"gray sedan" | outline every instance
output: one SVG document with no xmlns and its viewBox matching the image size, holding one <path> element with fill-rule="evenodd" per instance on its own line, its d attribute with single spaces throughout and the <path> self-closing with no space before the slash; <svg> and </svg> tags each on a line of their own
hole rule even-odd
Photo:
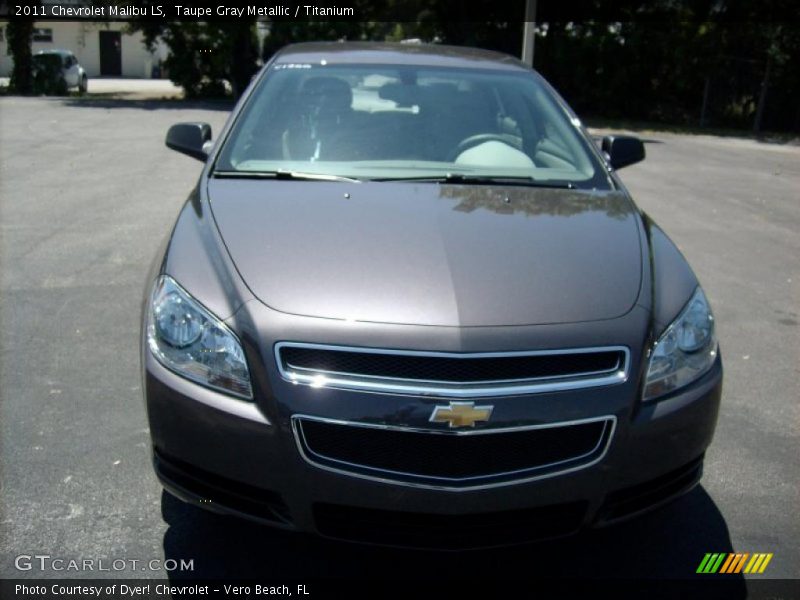
<svg viewBox="0 0 800 600">
<path fill-rule="evenodd" d="M 166 145 L 205 162 L 202 174 L 153 264 L 144 297 L 141 343 L 144 385 L 156 472 L 168 492 L 203 508 L 333 538 L 403 546 L 456 548 L 490 546 L 560 536 L 629 518 L 673 500 L 697 484 L 714 430 L 721 396 L 722 369 L 711 308 L 692 270 L 666 234 L 634 204 L 615 170 L 644 159 L 644 145 L 634 137 L 608 136 L 598 148 L 563 99 L 537 74 L 509 56 L 485 51 L 441 46 L 341 43 L 288 46 L 270 61 L 249 86 L 215 143 L 206 123 L 180 123 L 169 130 Z"/>
</svg>

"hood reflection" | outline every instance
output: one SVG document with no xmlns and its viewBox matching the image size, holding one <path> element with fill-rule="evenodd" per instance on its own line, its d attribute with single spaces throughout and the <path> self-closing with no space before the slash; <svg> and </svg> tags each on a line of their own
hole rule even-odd
<svg viewBox="0 0 800 600">
<path fill-rule="evenodd" d="M 475 186 L 440 186 L 440 197 L 459 201 L 452 209 L 460 212 L 469 213 L 482 209 L 502 215 L 523 214 L 527 216 L 547 215 L 567 217 L 590 211 L 604 213 L 608 216 L 623 221 L 631 212 L 632 206 L 622 193 L 593 191 L 538 188 L 506 188 L 500 192 L 497 187 Z"/>
</svg>

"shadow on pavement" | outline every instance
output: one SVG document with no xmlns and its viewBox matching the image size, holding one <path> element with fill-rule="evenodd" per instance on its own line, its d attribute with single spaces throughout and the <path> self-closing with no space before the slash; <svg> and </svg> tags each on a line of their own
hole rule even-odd
<svg viewBox="0 0 800 600">
<path fill-rule="evenodd" d="M 202 100 L 193 101 L 174 99 L 157 100 L 147 99 L 124 99 L 108 97 L 71 97 L 58 99 L 64 106 L 82 108 L 102 108 L 107 109 L 130 108 L 146 110 L 178 109 L 182 110 L 191 109 L 198 109 L 230 112 L 234 106 L 234 102 L 230 100 Z"/>
<path fill-rule="evenodd" d="M 657 511 L 612 527 L 589 531 L 573 538 L 500 549 L 462 552 L 438 552 L 389 549 L 330 541 L 308 535 L 283 532 L 230 517 L 220 516 L 181 502 L 164 491 L 162 498 L 162 516 L 169 526 L 164 538 L 165 559 L 194 559 L 194 571 L 190 573 L 171 572 L 171 578 L 313 579 L 370 577 L 380 579 L 431 577 L 462 572 L 465 565 L 480 565 L 480 580 L 554 578 L 725 578 L 725 598 L 745 598 L 747 592 L 743 576 L 694 575 L 706 552 L 732 552 L 732 545 L 725 520 L 708 494 L 699 486 L 689 494 Z"/>
</svg>

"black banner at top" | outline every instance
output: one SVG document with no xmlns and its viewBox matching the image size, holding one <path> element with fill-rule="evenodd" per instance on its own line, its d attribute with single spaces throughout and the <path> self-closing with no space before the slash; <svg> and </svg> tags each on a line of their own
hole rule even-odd
<svg viewBox="0 0 800 600">
<path fill-rule="evenodd" d="M 174 21 L 233 20 L 249 19 L 268 20 L 325 21 L 395 21 L 418 22 L 435 15 L 453 22 L 522 21 L 526 19 L 526 0 L 388 0 L 246 0 L 242 3 L 231 0 L 170 1 L 156 0 L 0 0 L 0 18 L 8 19 L 112 21 L 126 21 L 136 19 Z M 664 22 L 665 16 L 658 3 L 645 0 L 620 0 L 616 2 L 593 0 L 572 0 L 565 2 L 538 0 L 535 4 L 534 19 L 539 22 L 564 22 L 595 21 L 599 22 L 636 21 Z M 794 0 L 764 0 L 760 5 L 760 20 L 799 23 L 800 15 Z M 729 0 L 719 4 L 710 16 L 712 20 L 730 22 L 751 21 L 752 13 L 745 0 Z M 689 9 L 694 4 L 694 0 L 683 0 Z M 708 14 L 702 10 L 695 14 Z"/>
<path fill-rule="evenodd" d="M 215 2 L 162 2 L 140 1 L 122 2 L 106 1 L 96 2 L 63 0 L 59 2 L 40 0 L 36 2 L 5 2 L 0 9 L 0 16 L 11 18 L 29 18 L 43 20 L 125 21 L 135 19 L 178 21 L 209 20 L 270 19 L 318 20 L 330 19 L 365 20 L 373 16 L 373 10 L 366 14 L 361 3 L 344 1 L 337 4 L 305 0 L 298 2 L 259 0 L 248 3 L 229 2 L 222 0 Z"/>
</svg>

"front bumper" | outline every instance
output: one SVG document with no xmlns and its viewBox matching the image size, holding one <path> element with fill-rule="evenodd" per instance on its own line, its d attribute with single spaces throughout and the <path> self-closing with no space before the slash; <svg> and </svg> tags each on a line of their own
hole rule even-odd
<svg viewBox="0 0 800 600">
<path fill-rule="evenodd" d="M 549 408 L 536 416 L 543 421 L 556 422 L 578 416 L 609 414 L 616 418 L 616 430 L 602 459 L 588 467 L 535 480 L 484 489 L 449 490 L 420 487 L 371 480 L 322 469 L 307 462 L 299 452 L 292 426 L 293 405 L 307 403 L 303 395 L 314 391 L 302 386 L 289 386 L 280 393 L 297 396 L 278 402 L 276 411 L 237 400 L 192 383 L 165 369 L 146 350 L 143 354 L 145 392 L 154 451 L 155 470 L 167 491 L 204 509 L 240 516 L 278 527 L 336 538 L 393 545 L 456 548 L 498 545 L 571 534 L 583 528 L 608 524 L 652 509 L 690 490 L 701 479 L 703 454 L 712 440 L 721 396 L 722 367 L 720 358 L 706 375 L 675 395 L 645 406 L 619 400 L 638 387 L 636 380 L 612 391 L 597 390 L 593 395 L 597 405 L 575 415 L 573 394 L 554 394 L 536 397 L 536 406 Z M 328 390 L 348 408 L 356 400 L 365 400 L 362 393 Z M 507 399 L 510 407 L 526 398 Z M 585 405 L 586 393 L 579 397 Z"/>
</svg>

